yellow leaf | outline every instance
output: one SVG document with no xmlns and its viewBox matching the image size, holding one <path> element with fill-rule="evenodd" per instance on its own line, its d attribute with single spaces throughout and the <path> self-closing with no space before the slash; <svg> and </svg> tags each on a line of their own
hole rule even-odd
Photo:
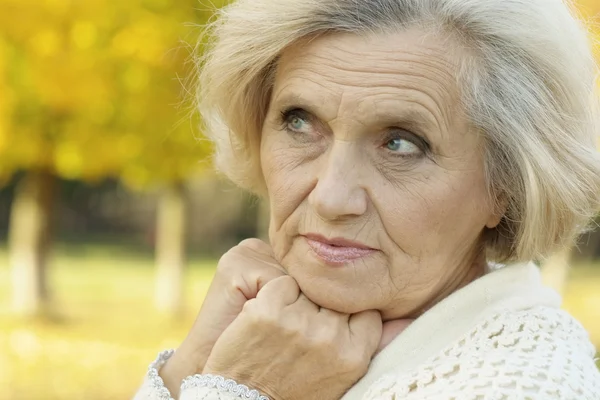
<svg viewBox="0 0 600 400">
<path fill-rule="evenodd" d="M 86 21 L 77 21 L 74 25 L 71 31 L 71 39 L 77 48 L 84 50 L 88 49 L 93 46 L 96 40 L 97 36 L 97 30 L 94 24 L 90 22 Z"/>
<path fill-rule="evenodd" d="M 36 34 L 31 40 L 31 44 L 32 48 L 37 55 L 43 57 L 47 57 L 55 54 L 59 49 L 61 44 L 60 39 L 58 33 L 52 30 L 45 30 Z"/>
<path fill-rule="evenodd" d="M 68 179 L 76 179 L 81 177 L 84 161 L 81 156 L 79 149 L 73 143 L 65 142 L 58 145 L 55 150 L 55 166 L 58 173 L 62 176 Z"/>
</svg>

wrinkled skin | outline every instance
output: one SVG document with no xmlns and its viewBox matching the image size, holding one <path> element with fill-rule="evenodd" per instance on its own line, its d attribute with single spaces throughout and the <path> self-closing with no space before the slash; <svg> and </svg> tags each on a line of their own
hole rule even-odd
<svg viewBox="0 0 600 400">
<path fill-rule="evenodd" d="M 176 383 L 183 371 L 221 374 L 261 390 L 276 400 L 314 399 L 338 399 L 366 372 L 371 358 L 425 310 L 481 275 L 484 270 L 481 233 L 496 226 L 501 218 L 488 197 L 484 173 L 483 140 L 469 125 L 460 101 L 456 58 L 465 55 L 441 38 L 413 30 L 404 32 L 359 37 L 351 34 L 334 34 L 299 43 L 287 49 L 281 57 L 261 139 L 261 165 L 271 205 L 270 245 L 260 250 L 270 258 L 257 263 L 254 256 L 221 260 L 219 270 L 228 270 L 230 279 L 216 280 L 203 306 L 199 320 L 175 357 L 188 360 L 188 368 L 181 367 L 178 374 L 161 374 Z M 231 289 L 234 278 L 254 271 L 252 289 L 232 301 L 216 294 Z M 172 371 L 186 363 L 179 361 L 166 364 Z"/>
<path fill-rule="evenodd" d="M 471 129 L 461 106 L 455 61 L 448 55 L 461 51 L 448 51 L 448 44 L 433 36 L 416 31 L 363 38 L 348 34 L 331 35 L 287 49 L 281 60 L 269 109 L 262 133 L 261 160 L 271 206 L 270 238 L 276 258 L 297 281 L 306 296 L 323 307 L 351 313 L 372 309 L 379 310 L 386 321 L 416 315 L 472 280 L 483 270 L 480 234 L 500 221 L 488 196 L 484 174 L 483 139 Z M 378 251 L 340 268 L 327 267 L 311 250 L 304 236 L 310 233 L 358 241 Z"/>
</svg>

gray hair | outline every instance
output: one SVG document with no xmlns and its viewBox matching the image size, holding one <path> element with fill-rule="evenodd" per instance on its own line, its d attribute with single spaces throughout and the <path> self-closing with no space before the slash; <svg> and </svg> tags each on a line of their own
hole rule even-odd
<svg viewBox="0 0 600 400">
<path fill-rule="evenodd" d="M 467 51 L 457 77 L 462 89 L 463 105 L 472 124 L 485 138 L 485 166 L 490 196 L 505 212 L 498 227 L 485 233 L 486 246 L 489 259 L 499 261 L 519 261 L 543 258 L 555 251 L 571 244 L 600 208 L 600 160 L 596 143 L 599 126 L 598 99 L 595 86 L 598 70 L 591 51 L 590 36 L 570 3 L 559 0 L 239 0 L 221 10 L 210 30 L 213 39 L 205 56 L 198 60 L 199 76 L 198 100 L 207 135 L 216 145 L 216 161 L 218 168 L 237 184 L 256 193 L 263 193 L 265 189 L 259 161 L 260 133 L 269 103 L 277 61 L 283 50 L 299 40 L 333 32 L 380 33 L 415 27 L 446 35 Z"/>
</svg>

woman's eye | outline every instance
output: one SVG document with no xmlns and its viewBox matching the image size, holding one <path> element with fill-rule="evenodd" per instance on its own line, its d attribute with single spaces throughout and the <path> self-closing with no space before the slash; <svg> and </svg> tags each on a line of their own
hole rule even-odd
<svg viewBox="0 0 600 400">
<path fill-rule="evenodd" d="M 306 128 L 307 124 L 308 125 L 307 121 L 306 121 L 298 116 L 296 116 L 292 115 L 289 120 L 288 122 L 288 126 L 291 130 L 299 132 Z"/>
<path fill-rule="evenodd" d="M 392 152 L 402 154 L 412 154 L 419 153 L 420 149 L 417 145 L 410 141 L 406 139 L 402 138 L 391 138 L 385 145 L 385 147 Z"/>
<path fill-rule="evenodd" d="M 288 132 L 294 135 L 300 136 L 306 138 L 314 134 L 313 118 L 309 113 L 301 109 L 298 108 L 282 112 L 281 117 L 283 128 Z"/>
</svg>

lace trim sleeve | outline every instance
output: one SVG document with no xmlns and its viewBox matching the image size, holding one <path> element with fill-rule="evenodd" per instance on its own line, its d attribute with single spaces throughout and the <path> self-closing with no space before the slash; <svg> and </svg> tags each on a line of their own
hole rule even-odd
<svg viewBox="0 0 600 400">
<path fill-rule="evenodd" d="M 166 350 L 159 353 L 157 357 L 150 365 L 147 372 L 142 386 L 135 396 L 133 400 L 174 400 L 169 391 L 165 386 L 163 380 L 159 375 L 159 370 L 173 354 L 175 350 Z"/>
<path fill-rule="evenodd" d="M 248 387 L 238 384 L 232 380 L 227 380 L 222 377 L 210 375 L 194 375 L 183 380 L 179 400 L 270 400 L 265 396 L 261 396 L 258 391 L 249 389 Z M 158 354 L 157 358 L 150 364 L 143 384 L 133 400 L 174 400 L 159 374 L 160 369 L 174 353 L 174 350 L 166 350 Z"/>
</svg>

